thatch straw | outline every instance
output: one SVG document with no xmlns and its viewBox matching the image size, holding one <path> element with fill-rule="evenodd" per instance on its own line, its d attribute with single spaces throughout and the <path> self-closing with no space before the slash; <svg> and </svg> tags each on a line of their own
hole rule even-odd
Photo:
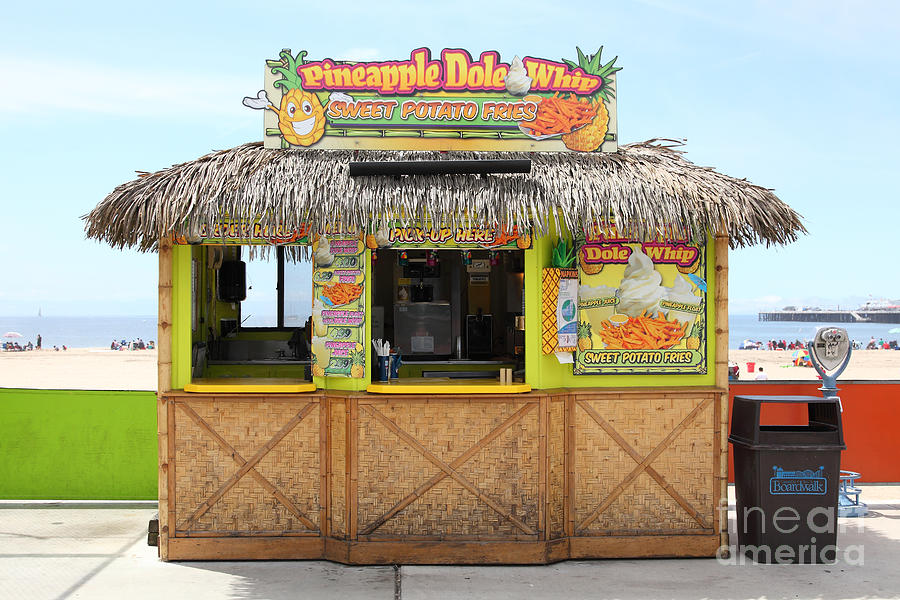
<svg viewBox="0 0 900 600">
<path fill-rule="evenodd" d="M 644 240 L 663 234 L 672 239 L 701 239 L 709 233 L 728 234 L 732 247 L 766 243 L 787 244 L 806 231 L 798 214 L 767 189 L 695 165 L 685 159 L 681 151 L 653 140 L 621 147 L 617 153 L 525 153 L 287 150 L 265 149 L 257 142 L 218 152 L 135 179 L 118 187 L 84 218 L 88 237 L 106 241 L 114 247 L 135 247 L 142 251 L 154 250 L 162 234 L 198 231 L 199 225 L 224 219 L 252 221 L 260 217 L 264 223 L 294 228 L 308 222 L 314 231 L 323 231 L 327 225 L 352 226 L 372 231 L 400 216 L 406 225 L 419 225 L 430 219 L 434 225 L 495 228 L 502 222 L 533 228 L 540 236 L 558 218 L 572 232 L 596 222 L 615 222 L 619 231 Z M 451 175 L 349 178 L 350 161 L 487 159 L 500 157 L 532 159 L 532 173 L 487 176 Z"/>
</svg>

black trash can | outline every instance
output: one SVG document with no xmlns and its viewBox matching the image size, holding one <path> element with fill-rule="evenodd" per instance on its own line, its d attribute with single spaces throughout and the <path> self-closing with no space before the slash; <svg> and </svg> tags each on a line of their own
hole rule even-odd
<svg viewBox="0 0 900 600">
<path fill-rule="evenodd" d="M 843 438 L 839 399 L 805 396 L 734 396 L 729 440 L 733 445 L 739 551 L 762 563 L 814 563 L 833 562 L 836 556 L 837 514 L 841 451 L 846 448 Z M 806 404 L 809 422 L 805 425 L 760 425 L 761 405 L 766 403 Z"/>
</svg>

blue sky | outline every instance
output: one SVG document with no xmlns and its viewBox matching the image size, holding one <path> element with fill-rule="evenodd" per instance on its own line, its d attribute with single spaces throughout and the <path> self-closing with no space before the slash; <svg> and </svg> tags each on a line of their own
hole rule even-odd
<svg viewBox="0 0 900 600">
<path fill-rule="evenodd" d="M 900 3 L 815 1 L 787 2 L 557 2 L 501 2 L 177 3 L 11 3 L 0 15 L 0 190 L 4 226 L 0 241 L 0 314 L 91 315 L 156 313 L 156 256 L 116 250 L 84 238 L 80 218 L 117 185 L 134 178 L 136 170 L 151 171 L 262 137 L 262 116 L 242 106 L 241 99 L 262 87 L 263 61 L 285 47 L 309 50 L 309 58 L 362 59 L 406 57 L 413 47 L 464 47 L 475 53 L 494 48 L 508 61 L 513 54 L 572 58 L 576 45 L 591 52 L 603 44 L 605 57 L 618 56 L 619 136 L 624 143 L 657 137 L 686 138 L 689 160 L 770 188 L 804 216 L 810 235 L 787 247 L 741 249 L 730 254 L 730 299 L 733 313 L 798 303 L 851 304 L 872 296 L 899 298 L 897 193 L 894 188 L 900 113 Z"/>
</svg>

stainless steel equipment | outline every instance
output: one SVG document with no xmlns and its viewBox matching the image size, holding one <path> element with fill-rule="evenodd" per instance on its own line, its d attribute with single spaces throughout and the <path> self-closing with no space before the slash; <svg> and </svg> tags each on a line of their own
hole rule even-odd
<svg viewBox="0 0 900 600">
<path fill-rule="evenodd" d="M 451 320 L 451 310 L 449 302 L 412 302 L 394 304 L 394 328 L 395 344 L 401 348 L 405 356 L 450 356 L 452 351 Z"/>
</svg>

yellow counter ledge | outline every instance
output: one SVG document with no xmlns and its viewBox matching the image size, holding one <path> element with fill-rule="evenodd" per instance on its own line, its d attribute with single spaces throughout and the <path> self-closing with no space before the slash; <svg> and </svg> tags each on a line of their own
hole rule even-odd
<svg viewBox="0 0 900 600">
<path fill-rule="evenodd" d="M 206 393 L 299 393 L 316 391 L 315 383 L 302 379 L 237 377 L 231 378 L 224 378 L 205 378 L 195 379 L 184 387 L 184 392 Z"/>
<path fill-rule="evenodd" d="M 532 389 L 530 385 L 523 383 L 502 384 L 495 380 L 472 379 L 430 378 L 408 378 L 384 382 L 372 382 L 365 390 L 370 393 L 383 394 L 507 394 L 528 392 Z"/>
</svg>

